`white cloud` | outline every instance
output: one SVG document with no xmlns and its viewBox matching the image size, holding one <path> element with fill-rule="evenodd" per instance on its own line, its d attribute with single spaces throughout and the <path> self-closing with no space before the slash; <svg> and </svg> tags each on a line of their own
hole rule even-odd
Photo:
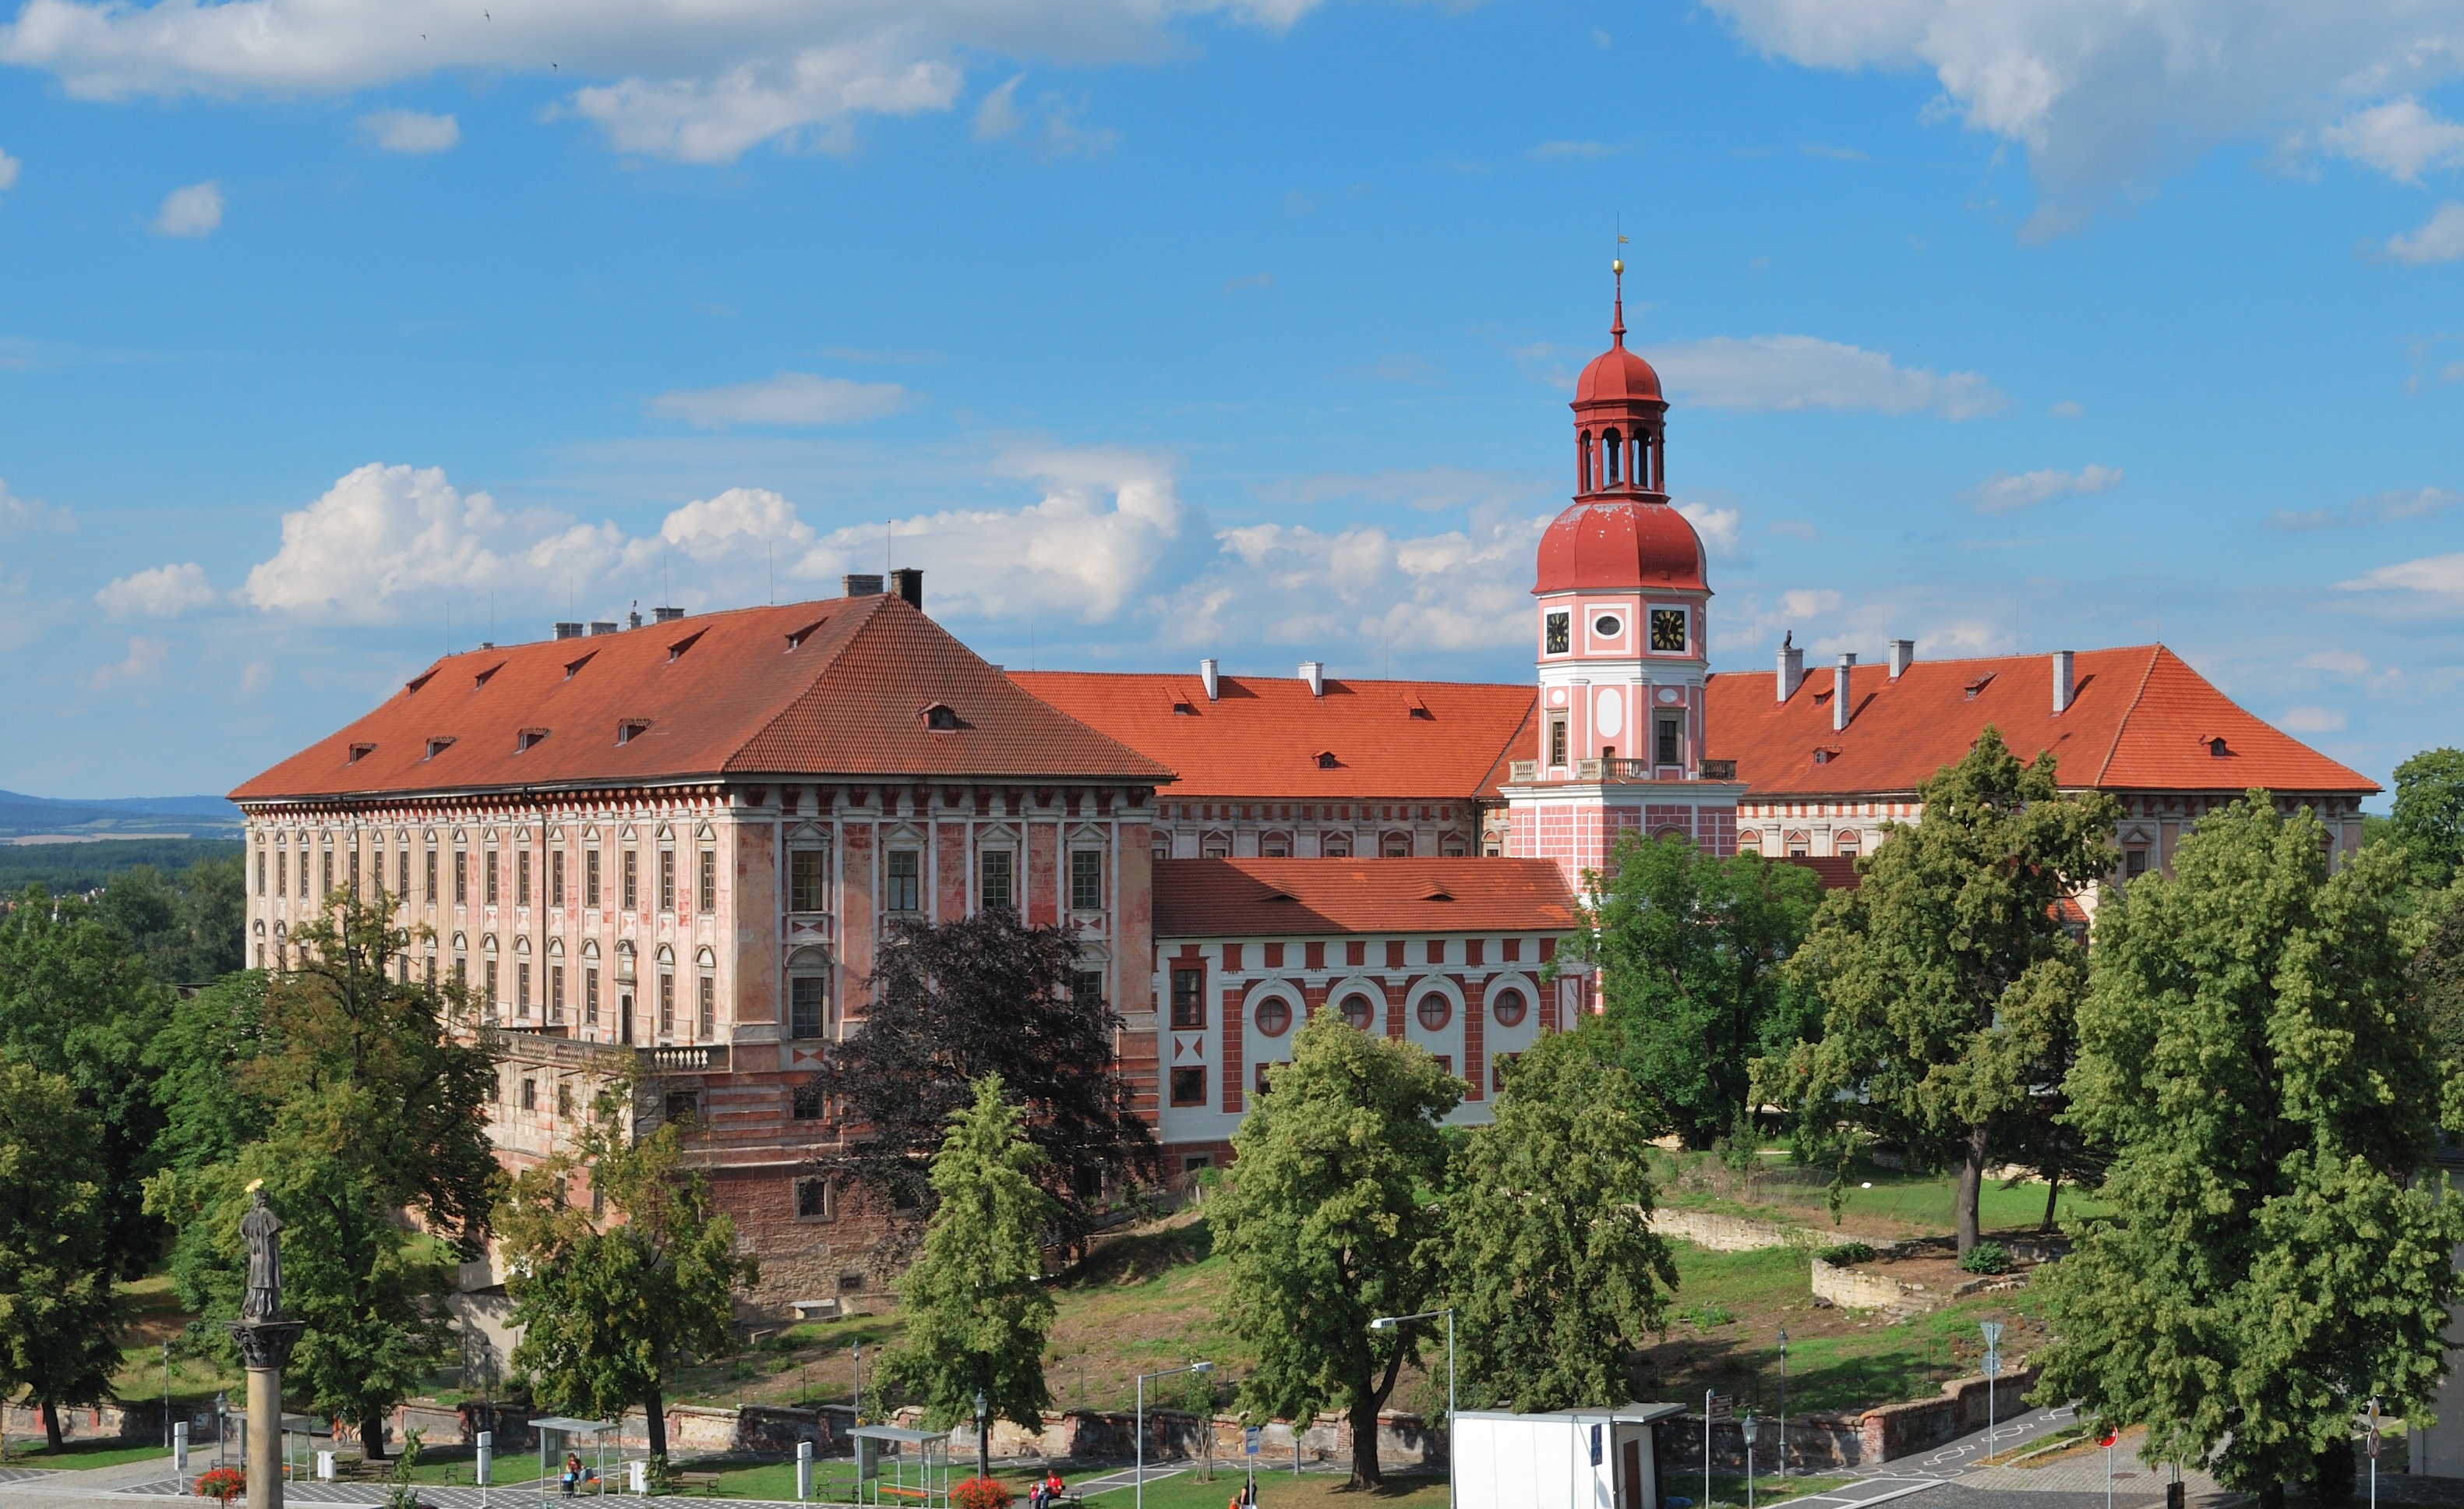
<svg viewBox="0 0 2464 1509">
<path fill-rule="evenodd" d="M 2464 496 L 2444 488 L 2427 487 L 2388 492 L 2353 501 L 2342 508 L 2305 511 L 2276 510 L 2266 520 L 2269 528 L 2291 531 L 2364 525 L 2433 516 L 2464 502 Z"/>
<path fill-rule="evenodd" d="M 617 150 L 697 162 L 728 162 L 758 143 L 843 150 L 861 117 L 951 110 L 963 88 L 962 63 L 976 57 L 1039 59 L 1069 66 L 1157 59 L 1177 53 L 1176 23 L 1209 11 L 1272 31 L 1289 28 L 1319 0 L 1038 0 L 1004 6 L 971 0 L 906 0 L 896 5 L 783 3 L 778 0 L 541 0 L 494 11 L 460 0 L 27 0 L 0 32 L 0 62 L 50 72 L 76 99 L 339 96 L 442 75 L 549 74 L 577 85 L 551 116 L 591 121 Z"/>
<path fill-rule="evenodd" d="M 209 181 L 178 189 L 166 195 L 152 225 L 155 233 L 175 237 L 201 238 L 210 234 L 221 223 L 224 207 L 217 181 Z"/>
<path fill-rule="evenodd" d="M 357 122 L 369 141 L 385 151 L 406 154 L 430 154 L 451 150 L 460 141 L 458 122 L 454 115 L 432 115 L 406 109 L 393 109 L 361 116 Z"/>
<path fill-rule="evenodd" d="M 972 135 L 976 141 L 991 141 L 1013 135 L 1020 129 L 1022 119 L 1015 102 L 1017 89 L 1026 76 L 1023 73 L 1013 77 L 986 94 L 979 103 L 974 118 Z"/>
<path fill-rule="evenodd" d="M 2061 496 L 2101 494 L 2112 491 L 2123 481 L 2121 470 L 2090 464 L 2075 474 L 2047 469 L 2017 475 L 1997 472 L 1963 496 L 1978 513 L 2002 514 L 2018 511 Z"/>
<path fill-rule="evenodd" d="M 14 533 L 64 533 L 74 528 L 74 521 L 69 510 L 11 493 L 5 480 L 0 480 L 0 535 Z"/>
<path fill-rule="evenodd" d="M 1745 554 L 1740 535 L 1741 514 L 1737 508 L 1717 506 L 1704 502 L 1680 500 L 1673 504 L 1676 511 L 1692 524 L 1709 553 L 1718 557 L 1734 558 Z"/>
<path fill-rule="evenodd" d="M 1957 421 L 2000 411 L 2009 400 L 1979 374 L 1900 367 L 1884 353 L 1807 336 L 1775 335 L 1746 338 L 1719 337 L 1653 348 L 1644 353 L 1686 402 L 1710 408 L 1753 411 L 1872 411 L 1894 414 L 1925 411 Z"/>
<path fill-rule="evenodd" d="M 2362 676 L 2369 671 L 2371 662 L 2365 656 L 2355 652 L 2336 650 L 2317 652 L 2303 657 L 2295 663 L 2301 668 L 2326 671 L 2344 676 Z"/>
<path fill-rule="evenodd" d="M 210 605 L 217 596 L 201 566 L 192 563 L 156 566 L 114 581 L 96 592 L 94 600 L 114 619 L 122 620 L 134 617 L 175 618 L 191 610 Z"/>
<path fill-rule="evenodd" d="M 2315 734 L 2342 731 L 2345 725 L 2345 716 L 2342 711 L 2315 706 L 2296 706 L 2286 708 L 2277 721 L 2279 726 L 2290 732 Z"/>
<path fill-rule="evenodd" d="M 11 157 L 4 151 L 0 151 L 0 191 L 4 191 L 12 187 L 17 180 L 22 166 L 20 160 Z"/>
<path fill-rule="evenodd" d="M 2321 129 L 2318 138 L 2323 149 L 2371 166 L 2402 182 L 2414 182 L 2424 170 L 2464 165 L 2464 125 L 2441 120 L 2409 95 L 2352 113 L 2341 122 Z"/>
<path fill-rule="evenodd" d="M 112 686 L 151 681 L 158 678 L 168 655 L 169 645 L 163 639 L 137 634 L 128 640 L 126 656 L 121 663 L 98 668 L 88 679 L 93 689 L 103 690 Z"/>
<path fill-rule="evenodd" d="M 2040 203 L 2029 230 L 2036 236 L 2075 229 L 2099 211 L 2152 194 L 2163 180 L 2222 144 L 2304 126 L 2405 93 L 2431 90 L 2464 71 L 2453 3 L 2368 0 L 2323 6 L 2312 0 L 1711 0 L 1750 45 L 1806 66 L 1840 70 L 1920 68 L 1929 71 L 1944 92 L 1928 119 L 1955 121 L 2026 148 Z"/>
<path fill-rule="evenodd" d="M 2439 606 L 2464 606 L 2464 552 L 2413 560 L 2377 568 L 2361 577 L 2337 584 L 2344 590 L 2415 594 L 2415 601 L 2426 599 Z"/>
<path fill-rule="evenodd" d="M 1779 611 L 1782 617 L 1792 620 L 1812 619 L 1836 610 L 1845 603 L 1844 595 L 1837 589 L 1822 588 L 1818 589 L 1795 589 L 1783 592 L 1779 599 Z"/>
<path fill-rule="evenodd" d="M 2464 204 L 2451 203 L 2441 205 L 2429 221 L 2412 233 L 2390 237 L 2380 251 L 2386 258 L 2414 266 L 2464 260 Z"/>
<path fill-rule="evenodd" d="M 856 423 L 893 413 L 913 404 L 916 396 L 897 383 L 869 384 L 783 370 L 765 381 L 697 389 L 674 389 L 649 400 L 648 408 L 704 428 L 739 424 L 800 425 Z"/>
</svg>

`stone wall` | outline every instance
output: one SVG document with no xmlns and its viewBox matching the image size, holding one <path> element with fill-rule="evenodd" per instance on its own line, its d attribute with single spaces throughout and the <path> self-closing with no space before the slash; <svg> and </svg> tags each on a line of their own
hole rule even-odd
<svg viewBox="0 0 2464 1509">
<path fill-rule="evenodd" d="M 1819 1234 L 1813 1231 L 1720 1213 L 1682 1209 L 1657 1209 L 1650 1213 L 1648 1227 L 1658 1235 L 1680 1238 L 1714 1252 L 1748 1252 L 1786 1246 L 1810 1248 L 1821 1245 Z"/>
<path fill-rule="evenodd" d="M 1047 1420 L 1044 1431 L 1034 1434 L 1005 1422 L 995 1422 L 989 1445 L 992 1456 L 1121 1461 L 1133 1458 L 1138 1417 L 1132 1411 L 1070 1410 Z M 1197 1460 L 1209 1453 L 1220 1465 L 1243 1461 L 1246 1429 L 1241 1418 L 1221 1414 L 1207 1421 L 1183 1409 L 1149 1409 L 1145 1416 L 1145 1459 L 1151 1462 Z M 1378 1456 L 1387 1468 L 1430 1468 L 1445 1461 L 1445 1431 L 1429 1426 L 1417 1414 L 1387 1410 L 1379 1416 Z M 1349 1460 L 1352 1453 L 1350 1426 L 1344 1417 L 1325 1413 L 1299 1430 L 1303 1464 Z M 1294 1429 L 1288 1422 L 1271 1422 L 1261 1429 L 1261 1470 L 1290 1466 Z M 973 1456 L 973 1427 L 961 1425 L 950 1434 L 954 1460 Z M 921 1412 L 912 1407 L 898 1412 L 898 1422 L 915 1429 Z"/>
<path fill-rule="evenodd" d="M 1810 1263 L 1811 1293 L 1818 1300 L 1845 1308 L 1883 1310 L 1902 1315 L 1921 1313 L 1941 1302 L 1942 1296 L 1925 1286 L 1814 1258 Z"/>
<path fill-rule="evenodd" d="M 1988 1409 L 1988 1381 L 1980 1377 L 1945 1383 L 1937 1398 L 1881 1407 L 1853 1417 L 1817 1415 L 1790 1420 L 1785 1458 L 1791 1470 L 1810 1472 L 1876 1464 L 1920 1453 L 1986 1427 Z M 1699 1412 L 1663 1419 L 1655 1426 L 1655 1442 L 1664 1482 L 1674 1489 L 1690 1471 L 1699 1475 L 1704 1455 L 1704 1418 Z M 1731 1475 L 1742 1472 L 1746 1452 L 1738 1420 L 1714 1421 L 1709 1445 L 1714 1472 Z M 2022 1398 L 2036 1383 L 2036 1371 L 2028 1369 L 2006 1374 L 1992 1384 L 1999 1418 L 2008 1419 L 2027 1409 Z M 1776 1421 L 1763 1419 L 1753 1450 L 1756 1474 L 1776 1472 L 1782 1460 Z"/>
<path fill-rule="evenodd" d="M 64 1438 L 73 1441 L 117 1439 L 162 1441 L 164 1406 L 161 1400 L 142 1400 L 89 1406 L 61 1406 L 57 1411 Z M 18 1442 L 46 1433 L 39 1406 L 11 1403 L 0 1408 L 8 1439 Z M 192 1442 L 212 1440 L 213 1417 L 209 1408 L 199 1417 L 174 1408 L 173 1420 L 189 1419 Z"/>
</svg>

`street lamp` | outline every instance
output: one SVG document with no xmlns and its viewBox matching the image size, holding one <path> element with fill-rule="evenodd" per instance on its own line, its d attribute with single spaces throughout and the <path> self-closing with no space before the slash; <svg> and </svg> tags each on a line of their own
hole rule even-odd
<svg viewBox="0 0 2464 1509">
<path fill-rule="evenodd" d="M 1179 1367 L 1138 1375 L 1135 1382 L 1136 1399 L 1135 1463 L 1133 1480 L 1133 1509 L 1143 1509 L 1143 1392 L 1145 1383 L 1150 1379 L 1187 1373 L 1204 1373 L 1213 1371 L 1214 1364 L 1202 1361 Z"/>
<path fill-rule="evenodd" d="M 1757 1422 L 1752 1414 L 1749 1413 L 1742 1420 L 1741 1427 L 1745 1449 L 1744 1454 L 1748 1492 L 1748 1509 L 1754 1509 L 1754 1469 L 1752 1449 L 1757 1437 Z"/>
<path fill-rule="evenodd" d="M 1370 1329 L 1376 1331 L 1395 1330 L 1408 1321 L 1443 1316 L 1446 1321 L 1448 1387 L 1446 1418 L 1449 1489 L 1448 1509 L 1455 1509 L 1454 1432 L 1456 1425 L 1455 1389 L 1455 1308 L 1446 1307 L 1409 1315 L 1375 1318 L 1370 1323 Z"/>
<path fill-rule="evenodd" d="M 1786 1448 L 1786 1409 L 1787 1356 L 1788 1335 L 1783 1326 L 1777 1334 L 1779 1352 L 1779 1476 L 1784 1480 L 1789 1473 Z"/>
<path fill-rule="evenodd" d="M 978 1477 L 988 1477 L 988 1446 L 986 1426 L 987 1412 L 987 1400 L 984 1392 L 979 1388 L 974 1395 L 974 1405 L 978 1440 Z"/>
<path fill-rule="evenodd" d="M 167 1451 L 171 1446 L 171 1371 L 170 1359 L 171 1343 L 167 1340 L 162 1343 L 165 1386 L 165 1402 L 164 1418 L 165 1447 Z"/>
</svg>

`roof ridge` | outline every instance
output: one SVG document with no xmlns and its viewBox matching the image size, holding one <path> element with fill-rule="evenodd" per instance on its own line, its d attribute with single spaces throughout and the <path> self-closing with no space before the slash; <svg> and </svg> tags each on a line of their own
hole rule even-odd
<svg viewBox="0 0 2464 1509">
<path fill-rule="evenodd" d="M 2121 717 L 2116 721 L 2113 737 L 2096 774 L 2096 784 L 2101 787 L 2128 730 L 2131 719 L 2137 711 L 2145 698 L 2160 656 L 2167 653 L 2161 641 L 2148 646 L 2147 660 L 2141 673 L 2140 680 Z"/>
<path fill-rule="evenodd" d="M 858 638 L 867 632 L 881 614 L 877 605 L 889 601 L 897 594 L 878 593 L 864 597 L 816 600 L 849 605 L 862 604 L 863 619 L 843 635 L 838 636 L 801 689 L 784 698 L 776 713 L 718 760 L 717 767 L 722 769 L 795 715 L 803 701 Z M 821 621 L 825 621 L 831 614 L 825 610 Z M 802 649 L 802 642 L 792 648 Z"/>
</svg>

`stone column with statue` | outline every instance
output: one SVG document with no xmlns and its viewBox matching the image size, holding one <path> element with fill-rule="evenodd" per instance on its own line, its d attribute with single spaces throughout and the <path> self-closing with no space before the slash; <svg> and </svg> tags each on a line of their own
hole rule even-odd
<svg viewBox="0 0 2464 1509">
<path fill-rule="evenodd" d="M 284 1227 L 270 1207 L 260 1179 L 248 1186 L 252 1203 L 239 1227 L 248 1254 L 246 1288 L 239 1320 L 229 1327 L 247 1369 L 247 1419 L 246 1494 L 249 1509 L 281 1509 L 283 1482 L 281 1370 L 305 1328 L 304 1321 L 284 1319 L 281 1314 L 279 1233 Z"/>
</svg>

